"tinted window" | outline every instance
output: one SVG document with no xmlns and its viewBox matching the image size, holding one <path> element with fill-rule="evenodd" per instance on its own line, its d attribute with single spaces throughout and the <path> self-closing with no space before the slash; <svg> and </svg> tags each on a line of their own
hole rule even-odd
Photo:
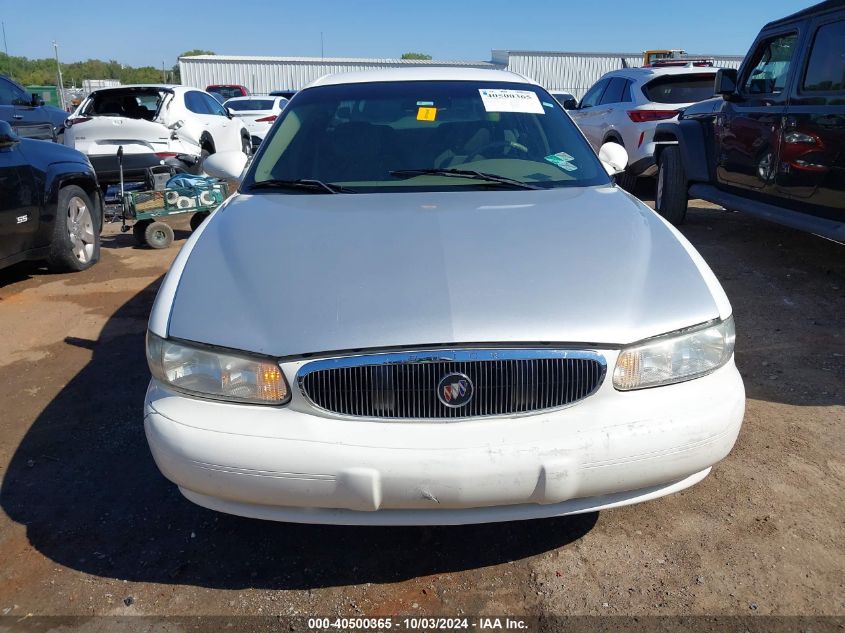
<svg viewBox="0 0 845 633">
<path fill-rule="evenodd" d="M 422 191 L 491 188 L 490 181 L 445 175 L 413 173 L 419 170 L 458 170 L 483 172 L 546 188 L 603 184 L 609 181 L 605 171 L 573 122 L 543 89 L 531 84 L 463 81 L 412 81 L 320 86 L 301 91 L 283 111 L 244 182 L 244 190 L 252 190 L 252 185 L 270 180 L 316 179 L 364 191 Z M 405 169 L 412 173 L 392 173 Z"/>
<path fill-rule="evenodd" d="M 148 89 L 109 89 L 93 93 L 81 113 L 85 115 L 116 116 L 152 120 L 161 102 L 167 94 L 154 88 Z"/>
<path fill-rule="evenodd" d="M 235 97 L 244 96 L 243 91 L 238 87 L 222 86 L 217 87 L 208 87 L 207 92 L 219 95 L 225 100 L 231 98 Z"/>
<path fill-rule="evenodd" d="M 240 111 L 273 110 L 274 99 L 248 99 L 242 100 L 230 100 L 225 103 L 226 107 L 233 111 Z"/>
<path fill-rule="evenodd" d="M 666 75 L 653 80 L 643 87 L 643 91 L 646 97 L 650 102 L 670 104 L 678 104 L 698 102 L 714 96 L 714 88 L 715 74 L 699 74 L 697 75 Z"/>
<path fill-rule="evenodd" d="M 751 60 L 751 71 L 744 80 L 742 88 L 744 92 L 751 94 L 780 94 L 786 85 L 797 39 L 797 33 L 790 33 L 775 37 L 765 41 L 759 46 Z"/>
<path fill-rule="evenodd" d="M 223 105 L 216 100 L 209 94 L 200 93 L 201 98 L 205 103 L 209 113 L 214 115 L 223 116 L 228 116 L 228 115 Z"/>
<path fill-rule="evenodd" d="M 840 91 L 845 89 L 845 21 L 841 21 L 822 26 L 817 31 L 802 87 L 804 91 Z"/>
<path fill-rule="evenodd" d="M 591 107 L 597 104 L 605 88 L 609 82 L 609 79 L 602 79 L 593 86 L 583 97 L 579 107 L 583 108 L 587 107 Z"/>
<path fill-rule="evenodd" d="M 619 103 L 625 100 L 624 96 L 627 90 L 628 82 L 625 78 L 612 78 L 601 98 L 600 103 L 603 104 L 610 104 Z"/>
<path fill-rule="evenodd" d="M 30 95 L 24 90 L 12 82 L 0 77 L 0 105 L 30 105 L 31 101 Z"/>
<path fill-rule="evenodd" d="M 210 114 L 211 112 L 208 107 L 204 98 L 204 94 L 197 91 L 189 91 L 184 96 L 186 108 L 193 113 L 202 114 Z"/>
</svg>

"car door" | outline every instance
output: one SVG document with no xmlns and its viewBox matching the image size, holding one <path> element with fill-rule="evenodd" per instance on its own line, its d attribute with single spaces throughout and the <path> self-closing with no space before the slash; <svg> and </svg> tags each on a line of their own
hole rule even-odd
<svg viewBox="0 0 845 633">
<path fill-rule="evenodd" d="M 0 123 L 0 262 L 4 259 L 30 249 L 40 220 L 38 211 L 40 207 L 33 171 L 23 151 L 19 139 L 11 134 L 11 127 Z"/>
<path fill-rule="evenodd" d="M 619 110 L 624 110 L 623 103 L 630 100 L 629 81 L 622 77 L 613 77 L 610 81 L 593 111 L 596 115 L 596 123 L 595 127 L 598 148 L 605 142 L 611 130 L 615 129 L 615 124 Z"/>
<path fill-rule="evenodd" d="M 845 16 L 839 15 L 820 18 L 811 26 L 800 75 L 787 108 L 784 124 L 776 182 L 778 195 L 783 196 L 786 206 L 801 211 L 845 222 Z"/>
<path fill-rule="evenodd" d="M 239 121 L 234 121 L 229 118 L 228 112 L 224 106 L 216 101 L 212 96 L 206 93 L 201 93 L 211 114 L 210 128 L 214 130 L 213 134 L 215 139 L 217 151 L 238 151 L 242 149 L 241 137 L 240 133 L 241 125 Z"/>
<path fill-rule="evenodd" d="M 568 112 L 594 148 L 598 148 L 602 138 L 596 138 L 598 133 L 597 130 L 601 122 L 596 109 L 605 90 L 610 82 L 610 78 L 603 78 L 598 81 L 584 96 L 576 109 Z"/>
<path fill-rule="evenodd" d="M 32 96 L 20 86 L 6 78 L 0 77 L 0 118 L 10 123 L 14 131 L 21 137 L 48 140 L 55 140 L 54 127 L 43 107 L 32 105 Z"/>
<path fill-rule="evenodd" d="M 716 165 L 717 183 L 722 186 L 739 188 L 765 195 L 773 194 L 782 129 L 782 121 L 786 114 L 789 90 L 800 34 L 795 25 L 778 32 L 770 32 L 760 39 L 744 65 L 738 83 L 738 95 L 726 104 L 716 122 L 715 131 L 718 142 Z"/>
<path fill-rule="evenodd" d="M 196 90 L 190 90 L 184 93 L 184 104 L 186 109 L 190 114 L 184 121 L 184 129 L 182 133 L 199 144 L 204 134 L 210 135 L 214 143 L 216 152 L 222 150 L 218 143 L 220 134 L 215 124 L 217 119 L 211 112 L 203 92 Z"/>
</svg>

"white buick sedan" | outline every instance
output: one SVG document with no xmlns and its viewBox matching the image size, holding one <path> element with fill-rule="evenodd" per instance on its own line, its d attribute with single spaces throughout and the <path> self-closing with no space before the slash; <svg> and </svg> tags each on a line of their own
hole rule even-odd
<svg viewBox="0 0 845 633">
<path fill-rule="evenodd" d="M 456 524 L 536 518 L 588 512 L 654 499 L 698 483 L 733 448 L 744 414 L 744 388 L 734 362 L 734 324 L 729 301 L 710 269 L 687 240 L 645 205 L 615 185 L 610 175 L 625 169 L 625 151 L 612 143 L 597 155 L 552 96 L 523 77 L 502 71 L 431 68 L 327 76 L 302 90 L 278 118 L 245 174 L 243 153 L 220 153 L 207 160 L 207 171 L 241 178 L 240 190 L 207 219 L 184 246 L 159 291 L 149 322 L 147 353 L 152 376 L 145 403 L 145 431 L 158 468 L 193 502 L 222 512 L 281 521 L 346 524 Z"/>
</svg>

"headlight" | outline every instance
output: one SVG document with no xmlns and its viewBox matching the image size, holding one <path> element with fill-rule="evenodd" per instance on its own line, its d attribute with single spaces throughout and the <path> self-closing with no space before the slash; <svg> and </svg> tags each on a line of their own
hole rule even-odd
<svg viewBox="0 0 845 633">
<path fill-rule="evenodd" d="M 218 399 L 257 404 L 282 404 L 289 399 L 289 389 L 278 363 L 264 358 L 250 357 L 238 352 L 227 352 L 198 347 L 165 339 L 148 331 L 146 341 L 147 359 L 152 375 L 161 382 L 184 392 Z"/>
<path fill-rule="evenodd" d="M 622 350 L 618 358 L 613 374 L 613 386 L 619 390 L 632 390 L 681 382 L 705 375 L 724 365 L 731 358 L 734 349 L 735 333 L 733 317 L 729 318 L 720 323 L 659 338 Z"/>
</svg>

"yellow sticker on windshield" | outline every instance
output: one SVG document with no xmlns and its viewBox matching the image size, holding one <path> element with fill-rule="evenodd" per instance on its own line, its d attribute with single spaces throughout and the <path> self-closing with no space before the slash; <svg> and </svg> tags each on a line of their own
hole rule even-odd
<svg viewBox="0 0 845 633">
<path fill-rule="evenodd" d="M 434 121 L 436 118 L 437 109 L 433 107 L 419 107 L 417 114 L 417 120 L 424 121 Z"/>
</svg>

